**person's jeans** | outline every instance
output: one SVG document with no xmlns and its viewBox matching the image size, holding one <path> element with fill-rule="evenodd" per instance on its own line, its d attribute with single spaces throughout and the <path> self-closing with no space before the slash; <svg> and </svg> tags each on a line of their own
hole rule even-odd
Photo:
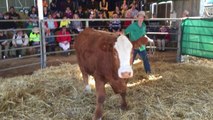
<svg viewBox="0 0 213 120">
<path fill-rule="evenodd" d="M 9 44 L 8 44 L 4 46 L 2 45 L 0 45 L 0 58 L 1 60 L 2 56 L 4 56 L 8 57 L 8 54 Z M 1 51 L 4 50 L 4 52 Z M 3 54 L 2 55 L 2 53 L 3 53 Z"/>
<path fill-rule="evenodd" d="M 135 59 L 137 54 L 139 54 L 140 57 L 143 61 L 144 68 L 146 73 L 151 73 L 151 70 L 149 62 L 148 57 L 146 50 L 141 51 L 138 49 L 134 49 L 133 58 L 133 62 Z"/>
</svg>

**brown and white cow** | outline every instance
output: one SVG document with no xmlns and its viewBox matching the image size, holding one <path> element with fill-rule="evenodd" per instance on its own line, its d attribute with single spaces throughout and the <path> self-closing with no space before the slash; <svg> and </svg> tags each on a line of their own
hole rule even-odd
<svg viewBox="0 0 213 120">
<path fill-rule="evenodd" d="M 147 38 L 143 37 L 140 39 L 131 43 L 128 38 L 124 35 L 119 36 L 115 34 L 95 30 L 87 28 L 78 35 L 75 41 L 75 47 L 78 61 L 80 69 L 81 70 L 86 87 L 85 89 L 90 89 L 88 82 L 88 75 L 92 75 L 95 80 L 96 94 L 96 106 L 95 115 L 94 119 L 97 120 L 102 118 L 103 104 L 105 100 L 105 83 L 109 83 L 116 94 L 120 94 L 122 99 L 121 104 L 121 108 L 124 109 L 128 106 L 125 98 L 126 92 L 127 87 L 125 78 L 129 78 L 133 76 L 132 61 L 131 62 L 133 46 L 136 48 L 143 44 L 147 43 Z"/>
</svg>

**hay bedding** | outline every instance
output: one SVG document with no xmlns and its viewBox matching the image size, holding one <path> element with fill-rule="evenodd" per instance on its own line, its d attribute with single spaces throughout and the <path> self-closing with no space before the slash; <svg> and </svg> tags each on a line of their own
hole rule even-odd
<svg viewBox="0 0 213 120">
<path fill-rule="evenodd" d="M 152 63 L 153 72 L 162 75 L 163 79 L 155 81 L 148 81 L 143 79 L 145 75 L 140 63 L 134 66 L 134 70 L 135 74 L 134 78 L 130 79 L 127 98 L 129 105 L 129 111 L 123 111 L 119 108 L 120 96 L 114 94 L 109 86 L 106 88 L 107 95 L 104 107 L 104 120 L 167 120 L 171 119 L 178 120 L 186 119 L 195 120 L 209 120 L 213 118 L 213 68 L 184 64 L 176 64 L 160 62 Z M 1 84 L 0 87 L 0 119 L 24 119 L 28 120 L 47 119 L 52 119 L 56 120 L 60 119 L 81 120 L 91 120 L 95 109 L 95 91 L 91 94 L 83 94 L 82 82 L 78 66 L 69 64 L 62 64 L 61 66 L 55 67 L 50 67 L 44 70 L 37 71 L 32 76 L 23 76 L 6 79 L 0 79 Z"/>
</svg>

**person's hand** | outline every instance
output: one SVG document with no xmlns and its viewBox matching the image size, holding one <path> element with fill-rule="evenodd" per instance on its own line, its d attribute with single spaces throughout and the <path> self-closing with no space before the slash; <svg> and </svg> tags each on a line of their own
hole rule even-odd
<svg viewBox="0 0 213 120">
<path fill-rule="evenodd" d="M 148 39 L 148 42 L 153 43 L 154 43 L 154 40 L 152 39 Z"/>
<path fill-rule="evenodd" d="M 64 44 L 68 44 L 68 41 L 65 41 Z"/>
<path fill-rule="evenodd" d="M 6 46 L 7 44 L 7 42 L 4 42 L 0 45 Z"/>
</svg>

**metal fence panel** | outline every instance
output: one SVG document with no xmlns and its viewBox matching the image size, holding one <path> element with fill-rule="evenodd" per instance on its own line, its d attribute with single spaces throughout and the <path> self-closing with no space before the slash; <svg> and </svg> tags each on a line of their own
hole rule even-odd
<svg viewBox="0 0 213 120">
<path fill-rule="evenodd" d="M 182 30 L 181 49 L 181 54 L 186 55 L 190 55 L 207 58 L 213 58 L 213 19 L 187 19 L 183 21 L 182 26 Z"/>
</svg>

